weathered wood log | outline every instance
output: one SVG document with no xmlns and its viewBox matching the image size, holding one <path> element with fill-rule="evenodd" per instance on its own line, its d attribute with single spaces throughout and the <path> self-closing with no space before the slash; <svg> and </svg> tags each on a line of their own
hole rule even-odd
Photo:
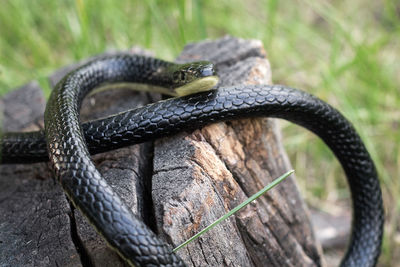
<svg viewBox="0 0 400 267">
<path fill-rule="evenodd" d="M 0 165 L 0 266 L 80 266 L 80 259 L 74 241 L 71 237 L 70 205 L 60 187 L 54 181 L 46 163 L 26 165 Z M 37 83 L 31 83 L 4 97 L 4 130 L 20 130 L 29 129 L 33 130 L 38 128 L 37 120 L 43 117 L 43 113 L 45 100 L 42 92 Z M 16 111 L 7 111 L 14 107 L 19 107 Z"/>
<path fill-rule="evenodd" d="M 262 118 L 241 120 L 211 125 L 202 129 L 98 155 L 94 158 L 100 171 L 133 211 L 143 217 L 146 223 L 163 239 L 176 246 L 231 209 L 290 168 L 290 164 L 282 147 L 279 131 L 274 120 Z M 125 265 L 67 200 L 60 187 L 53 179 L 47 163 L 27 165 L 0 165 L 0 266 L 121 266 Z M 290 178 L 235 216 L 227 220 L 178 252 L 189 266 L 313 266 L 322 264 L 321 254 L 308 219 L 308 213 L 297 189 L 294 179 Z M 188 45 L 177 61 L 184 62 L 202 59 L 213 61 L 217 66 L 221 79 L 221 85 L 271 83 L 270 67 L 260 42 L 225 37 L 216 41 L 209 41 Z M 96 118 L 148 103 L 159 96 L 125 90 L 99 93 L 85 100 L 82 111 L 83 119 Z M 22 88 L 6 101 L 4 109 L 8 110 L 7 103 L 18 103 L 30 112 L 5 112 L 4 130 L 34 129 L 41 126 L 44 103 L 44 98 L 36 84 L 29 84 L 36 90 Z M 71 67 L 56 72 L 50 79 L 52 84 L 56 83 Z M 35 97 L 23 98 L 26 90 L 34 92 Z M 144 53 L 135 49 L 135 53 Z"/>
</svg>

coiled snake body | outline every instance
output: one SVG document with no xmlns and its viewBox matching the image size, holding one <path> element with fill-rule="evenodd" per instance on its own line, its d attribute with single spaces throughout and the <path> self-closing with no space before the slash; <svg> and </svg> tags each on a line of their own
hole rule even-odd
<svg viewBox="0 0 400 267">
<path fill-rule="evenodd" d="M 151 83 L 153 86 L 175 90 L 185 90 L 190 93 L 196 91 L 191 87 L 186 87 L 186 82 L 193 80 L 201 80 L 206 86 L 200 90 L 205 90 L 215 84 L 215 75 L 211 65 L 204 63 L 194 66 L 180 66 L 156 59 L 129 55 L 118 55 L 95 60 L 74 71 L 65 77 L 55 88 L 46 107 L 45 120 L 45 132 L 17 133 L 5 133 L 2 138 L 2 163 L 36 162 L 50 159 L 57 177 L 67 195 L 118 253 L 130 263 L 139 266 L 185 266 L 181 259 L 134 215 L 125 206 L 117 195 L 101 176 L 90 159 L 90 155 L 176 133 L 182 130 L 193 129 L 215 122 L 248 117 L 265 116 L 285 119 L 305 127 L 320 137 L 332 150 L 340 162 L 346 174 L 352 195 L 353 207 L 353 228 L 348 250 L 341 264 L 343 266 L 375 266 L 380 252 L 383 229 L 383 207 L 380 187 L 375 167 L 362 141 L 350 123 L 336 110 L 324 102 L 304 92 L 283 86 L 255 85 L 224 87 L 179 98 L 172 98 L 103 119 L 85 123 L 81 127 L 79 119 L 79 111 L 82 100 L 93 88 L 106 83 L 124 82 Z"/>
</svg>

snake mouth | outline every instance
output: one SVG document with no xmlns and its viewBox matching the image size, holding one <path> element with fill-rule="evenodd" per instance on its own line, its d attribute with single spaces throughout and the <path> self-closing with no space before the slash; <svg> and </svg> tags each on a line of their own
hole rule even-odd
<svg viewBox="0 0 400 267">
<path fill-rule="evenodd" d="M 177 96 L 185 96 L 187 95 L 210 90 L 217 84 L 219 80 L 218 76 L 212 75 L 214 76 L 208 76 L 203 78 L 197 79 L 197 80 L 179 87 L 175 88 L 174 90 Z"/>
</svg>

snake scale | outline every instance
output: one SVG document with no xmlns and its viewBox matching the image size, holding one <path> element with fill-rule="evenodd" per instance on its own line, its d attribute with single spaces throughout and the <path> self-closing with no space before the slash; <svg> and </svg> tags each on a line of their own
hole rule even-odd
<svg viewBox="0 0 400 267">
<path fill-rule="evenodd" d="M 190 75 L 195 78 L 214 77 L 213 65 L 180 66 L 154 58 L 132 55 L 117 55 L 97 59 L 73 71 L 61 80 L 53 91 L 47 105 L 45 115 L 45 131 L 22 133 L 4 133 L 1 140 L 2 163 L 16 163 L 45 161 L 50 159 L 56 175 L 67 195 L 77 208 L 84 214 L 110 245 L 130 264 L 138 266 L 184 266 L 183 261 L 138 218 L 126 207 L 118 196 L 101 176 L 90 159 L 90 155 L 174 134 L 184 130 L 199 128 L 211 123 L 242 118 L 265 116 L 285 119 L 308 129 L 320 137 L 334 153 L 344 169 L 351 192 L 353 207 L 353 227 L 348 249 L 340 266 L 375 266 L 380 253 L 383 231 L 383 206 L 380 185 L 374 164 L 362 141 L 351 124 L 335 109 L 321 100 L 305 92 L 280 85 L 242 85 L 219 88 L 182 97 L 172 98 L 102 119 L 81 124 L 79 120 L 79 111 L 82 100 L 92 89 L 104 84 L 123 82 L 143 83 L 169 89 L 177 87 L 182 88 Z M 188 92 L 193 93 L 194 89 L 189 87 Z"/>
</svg>

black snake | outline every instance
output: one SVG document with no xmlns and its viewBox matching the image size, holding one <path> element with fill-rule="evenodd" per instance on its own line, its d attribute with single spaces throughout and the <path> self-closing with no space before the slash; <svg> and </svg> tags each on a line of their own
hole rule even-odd
<svg viewBox="0 0 400 267">
<path fill-rule="evenodd" d="M 157 238 L 152 231 L 125 206 L 117 195 L 101 176 L 90 159 L 90 155 L 176 133 L 183 130 L 198 128 L 214 122 L 250 117 L 266 116 L 280 118 L 296 123 L 315 133 L 329 146 L 340 162 L 346 174 L 351 191 L 353 206 L 353 228 L 348 250 L 341 264 L 343 266 L 375 266 L 380 253 L 383 230 L 383 208 L 381 192 L 377 173 L 373 162 L 361 139 L 351 124 L 336 110 L 328 104 L 305 92 L 280 85 L 238 85 L 165 100 L 103 119 L 80 124 L 79 111 L 82 100 L 93 88 L 109 83 L 128 82 L 150 84 L 161 92 L 165 92 L 176 89 L 191 93 L 197 91 L 190 85 L 200 80 L 204 86 L 203 91 L 216 84 L 215 74 L 211 64 L 203 62 L 192 65 L 178 65 L 153 58 L 134 55 L 118 55 L 97 59 L 72 72 L 62 79 L 53 91 L 47 105 L 45 115 L 45 131 L 24 133 L 4 133 L 1 141 L 2 163 L 38 162 L 50 159 L 57 177 L 66 193 L 74 204 L 89 220 L 104 237 L 107 241 L 127 262 L 139 266 L 184 266 L 182 260 L 172 252 L 169 246 Z"/>
</svg>

